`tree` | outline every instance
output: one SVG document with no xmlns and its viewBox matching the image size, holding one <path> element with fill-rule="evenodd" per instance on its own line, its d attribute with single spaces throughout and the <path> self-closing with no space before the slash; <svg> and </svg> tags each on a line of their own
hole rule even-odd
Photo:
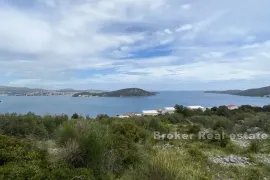
<svg viewBox="0 0 270 180">
<path fill-rule="evenodd" d="M 265 105 L 264 107 L 263 105 L 262 111 L 265 112 L 270 112 L 270 105 Z"/>
<path fill-rule="evenodd" d="M 233 114 L 232 113 L 226 106 L 221 106 L 217 108 L 217 115 L 222 116 L 229 117 Z"/>
<path fill-rule="evenodd" d="M 185 106 L 181 105 L 176 104 L 175 107 L 175 111 L 178 113 L 183 113 L 184 109 L 184 107 Z"/>
<path fill-rule="evenodd" d="M 110 117 L 106 114 L 98 114 L 96 118 L 98 120 L 100 120 L 105 119 Z"/>
<path fill-rule="evenodd" d="M 71 118 L 74 119 L 79 119 L 79 115 L 76 113 L 74 113 Z"/>
</svg>

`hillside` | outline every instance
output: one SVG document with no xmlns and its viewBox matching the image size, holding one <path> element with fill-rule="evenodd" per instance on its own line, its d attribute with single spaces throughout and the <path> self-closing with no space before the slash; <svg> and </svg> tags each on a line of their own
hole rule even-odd
<svg viewBox="0 0 270 180">
<path fill-rule="evenodd" d="M 37 91 L 45 91 L 47 90 L 41 89 L 33 89 L 25 87 L 18 87 L 4 86 L 0 86 L 0 94 L 8 94 L 10 95 L 21 94 Z"/>
<path fill-rule="evenodd" d="M 266 86 L 268 87 L 256 88 L 244 90 L 235 90 L 219 91 L 205 91 L 205 93 L 210 93 L 223 94 L 227 94 L 243 96 L 247 96 L 264 97 L 269 97 L 270 93 L 270 86 Z"/>
<path fill-rule="evenodd" d="M 106 92 L 95 93 L 87 92 L 83 92 L 74 94 L 73 97 L 90 96 L 110 97 L 130 97 L 147 96 L 152 96 L 157 94 L 154 92 L 149 92 L 142 89 L 136 88 L 125 88 L 127 89 L 122 89 L 114 91 Z"/>
<path fill-rule="evenodd" d="M 0 86 L 0 95 L 3 94 L 9 95 L 12 96 L 18 95 L 19 96 L 33 95 L 37 96 L 46 95 L 50 95 L 54 94 L 57 95 L 61 95 L 68 94 L 68 95 L 80 92 L 88 92 L 95 93 L 104 92 L 100 90 L 77 90 L 69 88 L 65 89 L 55 90 L 49 90 L 37 88 L 20 87 L 4 86 Z"/>
<path fill-rule="evenodd" d="M 0 114 L 0 180 L 25 180 L 29 179 L 42 180 L 159 180 L 270 180 L 270 144 L 269 140 L 270 128 L 270 106 L 256 107 L 245 105 L 231 111 L 223 106 L 210 109 L 206 111 L 191 110 L 181 105 L 176 105 L 176 110 L 174 114 L 166 114 L 154 117 L 150 116 L 138 116 L 122 118 L 109 116 L 105 114 L 100 114 L 95 118 L 85 117 L 76 113 L 70 117 L 64 114 L 60 115 L 48 115 L 42 116 L 31 113 L 23 114 Z M 75 108 L 69 110 L 76 112 Z"/>
</svg>

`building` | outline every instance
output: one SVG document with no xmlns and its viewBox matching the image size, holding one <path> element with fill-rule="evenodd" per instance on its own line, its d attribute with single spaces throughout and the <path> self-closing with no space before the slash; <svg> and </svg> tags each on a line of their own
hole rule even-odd
<svg viewBox="0 0 270 180">
<path fill-rule="evenodd" d="M 173 107 L 165 107 L 163 111 L 163 113 L 167 113 L 171 114 L 175 113 L 175 108 Z"/>
<path fill-rule="evenodd" d="M 157 110 L 143 110 L 142 113 L 144 116 L 156 116 L 160 114 Z"/>
<path fill-rule="evenodd" d="M 192 110 L 196 110 L 201 109 L 203 111 L 207 110 L 206 109 L 205 107 L 201 106 L 187 106 L 188 109 Z"/>
<path fill-rule="evenodd" d="M 234 105 L 229 105 L 226 107 L 230 110 L 234 110 L 240 108 L 238 106 Z"/>
<path fill-rule="evenodd" d="M 127 114 L 123 114 L 123 115 L 116 116 L 119 118 L 127 118 L 131 117 Z"/>
</svg>

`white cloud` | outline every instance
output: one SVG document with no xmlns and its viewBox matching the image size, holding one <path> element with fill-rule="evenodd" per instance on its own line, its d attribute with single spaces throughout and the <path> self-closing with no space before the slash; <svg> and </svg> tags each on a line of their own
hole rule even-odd
<svg viewBox="0 0 270 180">
<path fill-rule="evenodd" d="M 164 32 L 168 34 L 172 34 L 172 31 L 169 29 L 165 29 Z"/>
<path fill-rule="evenodd" d="M 254 36 L 247 36 L 246 38 L 246 42 L 254 42 L 256 39 L 256 37 Z"/>
<path fill-rule="evenodd" d="M 181 6 L 182 9 L 186 9 L 186 10 L 191 8 L 191 5 L 189 4 L 185 4 Z"/>
<path fill-rule="evenodd" d="M 0 49 L 4 51 L 9 51 L 31 53 L 38 53 L 42 51 L 47 48 L 52 37 L 52 32 L 50 28 L 49 24 L 29 14 L 23 13 L 6 6 L 7 7 L 0 7 L 0 20 L 1 24 L 0 29 Z"/>
<path fill-rule="evenodd" d="M 223 53 L 219 52 L 210 52 L 202 55 L 204 56 L 202 57 L 207 58 L 219 58 L 223 56 Z"/>
<path fill-rule="evenodd" d="M 187 4 L 182 0 L 177 1 L 161 0 L 103 0 L 95 1 L 89 0 L 77 1 L 46 0 L 37 2 L 38 6 L 29 4 L 30 7 L 0 4 L 0 72 L 5 75 L 5 79 L 0 79 L 0 83 L 5 84 L 9 80 L 14 85 L 50 86 L 51 83 L 56 87 L 72 86 L 72 84 L 109 83 L 137 84 L 151 82 L 155 84 L 161 84 L 165 82 L 201 82 L 230 80 L 257 79 L 257 81 L 269 76 L 270 68 L 269 46 L 270 30 L 268 20 L 270 16 L 268 8 L 270 4 L 269 0 L 261 0 L 260 3 L 253 1 L 247 3 L 243 0 L 218 2 L 213 0 L 199 1 L 191 1 Z M 77 76 L 82 71 L 87 71 L 86 77 Z M 179 83 L 175 83 L 175 88 L 180 87 Z"/>
<path fill-rule="evenodd" d="M 56 7 L 56 1 L 54 0 L 37 0 L 41 3 L 45 3 L 44 4 L 49 7 L 54 8 Z"/>
<path fill-rule="evenodd" d="M 190 24 L 186 24 L 176 29 L 175 31 L 178 32 L 190 30 L 194 27 Z"/>
</svg>

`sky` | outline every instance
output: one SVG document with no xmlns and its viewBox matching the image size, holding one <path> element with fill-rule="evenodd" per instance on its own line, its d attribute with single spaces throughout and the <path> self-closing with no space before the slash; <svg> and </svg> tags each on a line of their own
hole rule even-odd
<svg viewBox="0 0 270 180">
<path fill-rule="evenodd" d="M 143 88 L 147 90 L 206 90 L 243 89 L 266 86 L 270 86 L 270 17 L 270 0 L 145 0 L 22 0 L 0 0 L 0 85 L 54 89 L 70 88 L 79 89 L 97 89 L 110 90 L 131 87 Z"/>
</svg>

